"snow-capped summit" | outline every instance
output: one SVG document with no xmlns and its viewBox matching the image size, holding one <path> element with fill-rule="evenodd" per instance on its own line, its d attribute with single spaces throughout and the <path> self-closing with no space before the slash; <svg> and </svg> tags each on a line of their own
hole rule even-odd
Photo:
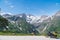
<svg viewBox="0 0 60 40">
<path fill-rule="evenodd" d="M 28 15 L 27 14 L 27 19 L 26 17 L 27 22 L 31 23 L 35 23 L 39 18 L 40 20 L 40 16 Z"/>
<path fill-rule="evenodd" d="M 0 15 L 6 15 L 4 14 L 14 15 L 12 13 L 8 12 L 0 12 Z"/>
<path fill-rule="evenodd" d="M 4 17 L 5 18 L 13 16 L 13 14 L 9 12 L 0 12 L 0 15 Z"/>
<path fill-rule="evenodd" d="M 45 15 L 41 16 L 39 16 L 27 15 L 27 19 L 26 17 L 27 22 L 32 23 L 39 23 L 44 21 L 48 21 L 47 22 L 51 20 L 51 18 L 50 17 Z"/>
<path fill-rule="evenodd" d="M 36 23 L 40 23 L 44 21 L 48 22 L 49 21 L 52 19 L 48 16 L 46 15 L 39 16 L 35 16 L 30 14 L 23 14 L 25 13 L 19 14 L 13 15 L 13 14 L 6 12 L 8 13 L 1 13 L 3 17 L 8 18 L 13 16 L 22 18 L 26 19 L 27 22 L 32 24 Z"/>
</svg>

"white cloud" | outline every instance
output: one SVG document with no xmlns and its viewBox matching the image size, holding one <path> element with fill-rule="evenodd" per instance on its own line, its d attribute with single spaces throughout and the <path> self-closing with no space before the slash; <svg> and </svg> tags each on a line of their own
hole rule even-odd
<svg viewBox="0 0 60 40">
<path fill-rule="evenodd" d="M 56 3 L 56 6 L 60 6 L 60 3 Z"/>
<path fill-rule="evenodd" d="M 14 8 L 14 6 L 12 5 L 10 5 L 10 8 Z"/>
<path fill-rule="evenodd" d="M 0 15 L 7 14 L 5 12 L 1 12 Z"/>
<path fill-rule="evenodd" d="M 12 15 L 12 13 L 8 12 L 6 13 Z"/>
<path fill-rule="evenodd" d="M 8 0 L 4 0 L 5 3 L 8 7 L 13 8 L 14 8 L 14 4 L 13 6 L 12 3 Z"/>
<path fill-rule="evenodd" d="M 57 7 L 59 3 L 56 3 L 56 5 Z"/>
<path fill-rule="evenodd" d="M 8 3 L 8 1 L 5 1 L 5 3 Z"/>
</svg>

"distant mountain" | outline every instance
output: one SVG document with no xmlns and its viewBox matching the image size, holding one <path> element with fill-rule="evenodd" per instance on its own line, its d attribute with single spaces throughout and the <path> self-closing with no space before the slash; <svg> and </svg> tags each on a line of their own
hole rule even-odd
<svg viewBox="0 0 60 40">
<path fill-rule="evenodd" d="M 43 29 L 45 26 L 43 26 L 44 25 L 44 21 L 46 23 L 47 22 L 48 23 L 51 19 L 49 16 L 43 15 L 43 16 L 34 16 L 34 15 L 29 14 L 27 15 L 27 14 L 17 14 L 17 15 L 4 14 L 4 15 L 1 15 L 10 21 L 9 21 L 15 23 L 15 21 L 20 21 L 20 20 L 23 20 L 30 24 L 33 25 L 37 28 L 41 27 Z M 43 28 L 42 27 L 43 27 Z M 42 30 L 41 31 L 42 31 Z"/>
<path fill-rule="evenodd" d="M 5 18 L 10 17 L 13 15 L 7 14 L 3 14 L 2 16 Z"/>
<path fill-rule="evenodd" d="M 27 22 L 29 22 L 29 23 L 39 23 L 39 22 L 43 22 L 43 21 L 49 20 L 50 18 L 49 16 L 43 15 L 43 16 L 34 16 L 34 15 L 30 15 L 29 13 L 27 16 L 26 14 L 16 14 L 16 15 L 4 14 L 4 15 L 2 15 L 3 17 L 8 18 L 10 17 L 15 19 L 16 18 L 19 17 L 19 18 L 25 18 Z M 14 17 L 15 17 L 15 18 Z"/>
<path fill-rule="evenodd" d="M 49 31 L 55 31 L 59 33 L 60 33 L 60 11 L 59 11 L 54 15 L 52 17 L 53 19 L 51 21 L 48 28 Z"/>
<path fill-rule="evenodd" d="M 21 33 L 19 32 L 28 34 L 29 33 L 30 34 L 34 32 L 35 34 L 39 32 L 35 29 L 34 25 L 31 24 L 26 21 L 26 14 L 19 14 L 15 15 L 5 14 L 3 15 L 1 15 L 9 21 L 8 30 L 8 31 L 12 32 L 16 32 Z"/>
<path fill-rule="evenodd" d="M 17 26 L 19 29 L 20 24 L 22 24 L 22 26 L 26 27 L 27 24 L 30 28 L 29 24 L 30 25 L 33 25 L 34 26 L 32 30 L 34 29 L 35 30 L 39 32 L 39 33 L 43 32 L 52 31 L 60 31 L 59 29 L 60 27 L 59 28 L 60 24 L 59 26 L 60 22 L 60 11 L 57 12 L 57 13 L 51 16 L 44 15 L 40 16 L 36 16 L 29 14 L 23 14 L 25 13 L 21 14 L 12 15 L 8 14 L 1 15 L 4 17 L 9 20 L 12 24 Z M 52 30 L 52 28 L 53 28 L 53 29 Z M 57 29 L 56 30 L 56 28 L 57 28 Z"/>
<path fill-rule="evenodd" d="M 60 16 L 60 11 L 59 11 L 53 16 Z"/>
</svg>

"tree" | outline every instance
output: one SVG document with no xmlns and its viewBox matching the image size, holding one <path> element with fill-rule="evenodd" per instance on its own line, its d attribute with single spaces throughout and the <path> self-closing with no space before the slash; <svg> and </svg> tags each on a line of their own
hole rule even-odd
<svg viewBox="0 0 60 40">
<path fill-rule="evenodd" d="M 7 30 L 6 26 L 8 26 L 8 20 L 0 16 L 0 31 L 3 31 L 5 28 Z"/>
</svg>

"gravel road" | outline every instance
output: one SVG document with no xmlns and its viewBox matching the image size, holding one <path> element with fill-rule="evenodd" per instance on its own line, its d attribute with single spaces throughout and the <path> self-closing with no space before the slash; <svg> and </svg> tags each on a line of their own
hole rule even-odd
<svg viewBox="0 0 60 40">
<path fill-rule="evenodd" d="M 60 40 L 60 39 L 56 39 L 43 36 L 0 36 L 0 40 Z"/>
</svg>

